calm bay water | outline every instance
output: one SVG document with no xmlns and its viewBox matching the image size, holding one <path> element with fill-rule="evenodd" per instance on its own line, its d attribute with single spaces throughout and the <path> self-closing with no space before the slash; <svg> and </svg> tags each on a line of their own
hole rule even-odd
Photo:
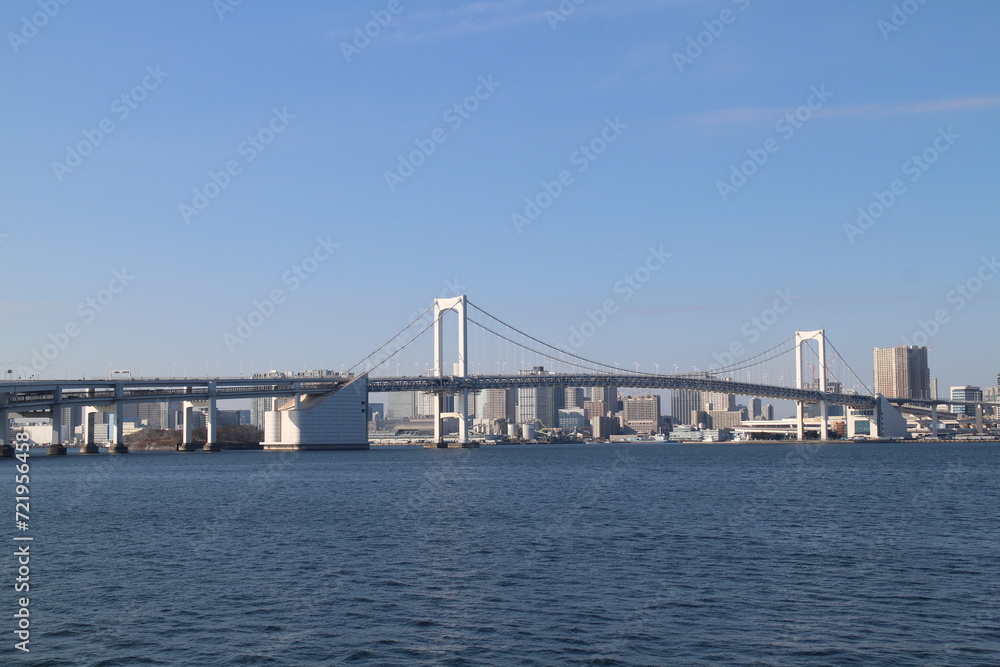
<svg viewBox="0 0 1000 667">
<path fill-rule="evenodd" d="M 279 454 L 261 452 L 135 453 L 119 457 L 32 457 L 32 651 L 29 657 L 14 651 L 9 614 L 0 665 L 306 665 L 351 664 L 803 665 L 1000 665 L 1000 444 L 990 444 L 698 445 L 498 446 L 466 451 L 375 447 L 371 451 Z M 15 566 L 9 556 L 1 563 L 6 581 L 13 582 Z M 2 486 L 13 503 L 13 470 Z M 8 587 L 3 606 L 13 612 L 15 595 Z"/>
</svg>

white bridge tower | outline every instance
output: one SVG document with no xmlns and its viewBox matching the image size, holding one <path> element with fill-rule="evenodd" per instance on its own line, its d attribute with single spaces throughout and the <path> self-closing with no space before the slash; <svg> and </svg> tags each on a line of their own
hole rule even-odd
<svg viewBox="0 0 1000 667">
<path fill-rule="evenodd" d="M 458 360 L 454 363 L 452 375 L 461 378 L 467 377 L 468 367 L 468 343 L 467 339 L 468 325 L 467 313 L 468 301 L 465 295 L 451 298 L 436 298 L 434 302 L 434 376 L 441 377 L 445 375 L 443 366 L 444 362 L 443 326 L 442 317 L 449 311 L 455 311 L 458 316 Z M 468 407 L 469 403 L 469 389 L 463 389 L 456 398 L 455 413 L 443 413 L 444 393 L 437 393 L 434 402 L 434 444 L 438 447 L 444 446 L 444 437 L 442 425 L 442 417 L 455 416 L 458 420 L 458 447 L 474 446 L 469 441 Z"/>
<path fill-rule="evenodd" d="M 796 388 L 804 389 L 803 365 L 803 346 L 807 341 L 814 340 L 818 341 L 819 373 L 819 391 L 826 393 L 828 387 L 825 342 L 825 329 L 813 331 L 795 331 Z M 824 399 L 821 403 L 821 413 L 820 440 L 828 440 L 828 405 Z M 797 401 L 797 437 L 800 441 L 804 439 L 804 405 L 803 401 Z"/>
</svg>

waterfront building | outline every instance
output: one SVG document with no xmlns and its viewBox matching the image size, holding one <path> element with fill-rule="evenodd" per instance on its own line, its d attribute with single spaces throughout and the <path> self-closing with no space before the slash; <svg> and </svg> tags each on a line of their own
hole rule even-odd
<svg viewBox="0 0 1000 667">
<path fill-rule="evenodd" d="M 671 414 L 674 419 L 675 423 L 689 425 L 697 423 L 692 421 L 692 413 L 701 410 L 702 402 L 701 392 L 690 390 L 671 390 Z"/>
<path fill-rule="evenodd" d="M 984 397 L 982 389 L 977 386 L 954 386 L 950 388 L 950 399 L 958 401 L 983 401 Z M 955 414 L 972 416 L 976 415 L 976 408 L 971 406 L 961 405 L 953 405 L 952 410 Z"/>
<path fill-rule="evenodd" d="M 734 429 L 740 426 L 743 421 L 743 413 L 739 411 L 713 410 L 707 412 L 707 422 L 710 428 L 715 430 L 724 429 Z"/>
<path fill-rule="evenodd" d="M 647 395 L 634 397 L 630 396 L 623 399 L 623 425 L 626 431 L 631 431 L 638 434 L 652 435 L 659 432 L 660 410 L 660 395 Z"/>
<path fill-rule="evenodd" d="M 617 423 L 615 419 L 605 416 L 595 416 L 589 420 L 592 430 L 593 439 L 598 441 L 607 440 L 613 435 L 617 435 Z"/>
<path fill-rule="evenodd" d="M 874 348 L 874 391 L 887 397 L 927 399 L 931 397 L 930 379 L 926 347 L 901 345 L 891 348 Z"/>
</svg>

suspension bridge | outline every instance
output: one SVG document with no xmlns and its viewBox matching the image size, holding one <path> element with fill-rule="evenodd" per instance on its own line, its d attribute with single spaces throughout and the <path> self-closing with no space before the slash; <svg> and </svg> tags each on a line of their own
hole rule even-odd
<svg viewBox="0 0 1000 667">
<path fill-rule="evenodd" d="M 475 305 L 465 296 L 438 299 L 393 336 L 346 371 L 321 377 L 290 376 L 273 373 L 251 378 L 157 378 L 45 381 L 37 380 L 0 383 L 0 435 L 6 448 L 11 444 L 9 426 L 11 416 L 46 417 L 52 419 L 54 447 L 60 448 L 62 407 L 84 406 L 83 453 L 98 452 L 89 435 L 89 415 L 99 412 L 113 412 L 119 425 L 126 403 L 178 400 L 183 401 L 183 450 L 191 450 L 191 410 L 206 407 L 207 451 L 217 451 L 217 404 L 218 400 L 269 397 L 289 399 L 265 421 L 265 449 L 331 449 L 367 447 L 367 406 L 370 393 L 418 392 L 433 396 L 434 443 L 444 444 L 443 416 L 458 418 L 457 445 L 469 445 L 469 395 L 491 389 L 509 389 L 599 387 L 705 392 L 795 402 L 798 438 L 804 438 L 804 409 L 807 404 L 819 404 L 821 438 L 828 432 L 828 407 L 836 404 L 872 421 L 878 430 L 886 410 L 930 411 L 936 423 L 938 406 L 957 402 L 883 397 L 874 394 L 831 343 L 824 330 L 799 332 L 766 350 L 740 362 L 707 370 L 667 374 L 643 372 L 588 359 L 571 350 L 546 343 Z M 445 319 L 453 314 L 458 319 L 451 365 L 446 364 Z M 424 362 L 424 374 L 418 373 L 426 352 L 414 344 L 427 338 L 433 337 L 433 362 Z M 119 428 L 110 447 L 111 453 L 127 451 Z M 445 412 L 446 396 L 455 396 L 455 411 Z M 413 363 L 414 375 L 399 375 L 399 369 Z M 483 367 L 496 367 L 497 373 L 480 373 Z M 982 402 L 968 404 L 982 411 Z M 398 373 L 388 374 L 393 362 Z"/>
</svg>

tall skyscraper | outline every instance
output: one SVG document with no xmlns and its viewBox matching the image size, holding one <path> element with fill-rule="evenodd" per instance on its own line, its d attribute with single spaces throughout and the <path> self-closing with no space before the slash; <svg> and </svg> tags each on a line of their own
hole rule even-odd
<svg viewBox="0 0 1000 667">
<path fill-rule="evenodd" d="M 930 398 L 935 400 L 939 397 L 938 390 L 938 380 L 935 376 L 930 379 Z"/>
<path fill-rule="evenodd" d="M 695 423 L 692 417 L 692 412 L 704 411 L 702 391 L 694 390 L 671 390 L 671 414 L 674 424 L 680 424 L 691 425 Z M 706 378 L 712 377 L 709 373 L 695 371 L 697 372 L 678 373 L 677 377 Z"/>
<path fill-rule="evenodd" d="M 538 420 L 546 427 L 558 427 L 558 410 L 557 391 L 561 393 L 563 391 L 554 387 L 534 387 L 517 390 L 517 422 L 522 423 L 530 423 Z M 530 375 L 549 375 L 542 366 L 538 366 L 529 371 L 522 371 L 521 374 Z"/>
<path fill-rule="evenodd" d="M 503 419 L 513 423 L 516 417 L 516 403 L 517 391 L 512 389 L 485 389 L 479 395 L 477 403 L 478 409 L 477 418 L 491 420 Z"/>
<path fill-rule="evenodd" d="M 564 389 L 564 398 L 562 408 L 569 409 L 583 408 L 585 400 L 584 391 L 583 387 L 568 387 Z"/>
<path fill-rule="evenodd" d="M 874 368 L 875 392 L 893 398 L 911 398 L 926 399 L 930 398 L 930 378 L 926 347 L 900 345 L 892 348 L 874 348 Z"/>
<path fill-rule="evenodd" d="M 594 387 L 590 389 L 590 401 L 604 401 L 609 412 L 616 412 L 618 409 L 618 389 L 615 387 Z"/>
<path fill-rule="evenodd" d="M 762 400 L 758 397 L 752 399 L 751 406 L 751 418 L 755 420 L 760 419 L 761 417 Z"/>
</svg>

